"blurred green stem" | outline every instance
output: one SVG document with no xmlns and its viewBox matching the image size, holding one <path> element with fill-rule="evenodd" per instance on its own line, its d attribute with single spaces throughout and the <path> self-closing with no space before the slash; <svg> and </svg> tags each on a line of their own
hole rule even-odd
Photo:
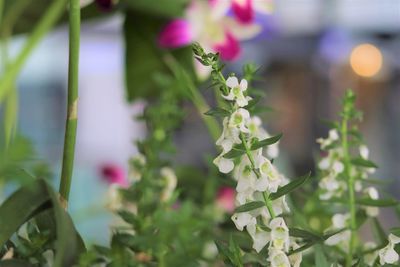
<svg viewBox="0 0 400 267">
<path fill-rule="evenodd" d="M 15 61 L 9 64 L 7 69 L 2 77 L 0 81 L 0 104 L 6 96 L 8 92 L 12 87 L 13 84 L 23 65 L 26 61 L 28 57 L 39 42 L 53 26 L 61 15 L 65 9 L 66 4 L 67 0 L 57 0 L 52 2 L 51 6 L 50 6 L 29 37 L 24 46 L 19 54 L 16 58 Z"/>
<path fill-rule="evenodd" d="M 70 0 L 69 13 L 69 58 L 68 81 L 68 94 L 67 113 L 63 157 L 61 176 L 59 192 L 60 194 L 60 200 L 65 209 L 67 208 L 71 184 L 73 169 L 75 149 L 77 122 L 78 91 L 79 65 L 80 32 L 80 0 Z"/>
<path fill-rule="evenodd" d="M 347 180 L 348 186 L 349 199 L 350 217 L 350 226 L 351 234 L 349 244 L 349 249 L 346 260 L 346 266 L 348 267 L 352 266 L 353 252 L 355 239 L 356 229 L 356 209 L 355 204 L 354 181 L 354 177 L 355 176 L 351 175 L 349 154 L 348 137 L 348 119 L 346 113 L 342 119 L 341 130 L 342 142 L 344 165 L 344 169 Z"/>
<path fill-rule="evenodd" d="M 190 99 L 195 106 L 199 114 L 206 126 L 210 134 L 214 141 L 218 139 L 221 133 L 220 127 L 218 123 L 214 117 L 203 114 L 210 110 L 210 108 L 204 98 L 198 90 L 195 85 L 192 79 L 189 75 L 177 61 L 170 55 L 165 56 L 165 63 L 170 69 L 173 73 L 176 79 L 183 80 L 186 87 L 189 91 Z"/>
</svg>

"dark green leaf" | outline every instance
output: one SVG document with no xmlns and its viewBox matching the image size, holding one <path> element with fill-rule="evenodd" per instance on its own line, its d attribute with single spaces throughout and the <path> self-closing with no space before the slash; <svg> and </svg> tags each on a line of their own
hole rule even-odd
<svg viewBox="0 0 400 267">
<path fill-rule="evenodd" d="M 271 193 L 269 197 L 272 200 L 278 199 L 278 198 L 291 192 L 295 190 L 306 182 L 310 177 L 311 173 L 309 173 L 299 178 L 294 180 L 288 184 L 284 186 L 279 188 L 276 193 Z"/>
<path fill-rule="evenodd" d="M 390 233 L 391 233 L 397 236 L 400 236 L 400 227 L 396 227 L 398 228 L 394 228 L 390 229 Z"/>
<path fill-rule="evenodd" d="M 225 154 L 224 157 L 230 159 L 235 158 L 241 156 L 246 153 L 244 146 L 241 144 L 239 145 L 235 145 L 232 149 L 232 150 Z"/>
<path fill-rule="evenodd" d="M 356 200 L 357 204 L 363 205 L 366 206 L 383 207 L 394 206 L 398 204 L 399 202 L 395 199 L 376 199 L 365 198 L 361 199 L 358 199 Z"/>
<path fill-rule="evenodd" d="M 315 234 L 305 230 L 297 228 L 290 228 L 289 231 L 290 236 L 300 238 L 311 240 L 322 240 L 322 237 L 319 236 Z"/>
<path fill-rule="evenodd" d="M 356 158 L 355 158 L 351 160 L 351 163 L 354 165 L 363 167 L 372 168 L 378 168 L 378 166 L 374 163 L 371 161 L 364 159 L 360 157 Z"/>
<path fill-rule="evenodd" d="M 273 136 L 260 141 L 256 141 L 251 147 L 251 150 L 255 150 L 266 146 L 271 145 L 277 142 L 281 139 L 282 135 L 283 134 L 279 134 L 274 136 Z"/>
<path fill-rule="evenodd" d="M 0 247 L 2 247 L 5 243 L 17 230 L 22 225 L 40 211 L 42 210 L 45 205 L 49 202 L 50 198 L 46 191 L 45 182 L 41 180 L 37 180 L 31 184 L 22 187 L 10 196 L 0 207 Z"/>
<path fill-rule="evenodd" d="M 215 107 L 217 108 L 213 108 L 203 114 L 216 117 L 225 117 L 230 116 L 230 112 L 229 111 L 222 108 L 221 108 Z"/>
<path fill-rule="evenodd" d="M 250 211 L 265 206 L 265 203 L 261 201 L 253 201 L 240 206 L 235 209 L 235 212 L 239 213 L 244 212 Z"/>
</svg>

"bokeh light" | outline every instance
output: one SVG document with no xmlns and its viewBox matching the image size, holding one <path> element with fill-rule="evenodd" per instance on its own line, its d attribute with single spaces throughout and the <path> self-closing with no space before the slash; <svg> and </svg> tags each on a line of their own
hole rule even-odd
<svg viewBox="0 0 400 267">
<path fill-rule="evenodd" d="M 351 66 L 355 73 L 361 76 L 366 77 L 372 77 L 378 73 L 382 67 L 383 58 L 381 53 L 379 49 L 375 46 L 371 44 L 362 44 L 357 46 L 352 50 L 350 58 L 350 62 Z"/>
</svg>

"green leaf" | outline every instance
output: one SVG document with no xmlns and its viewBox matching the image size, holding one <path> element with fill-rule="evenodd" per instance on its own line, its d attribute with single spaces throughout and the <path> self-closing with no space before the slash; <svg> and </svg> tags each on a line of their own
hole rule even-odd
<svg viewBox="0 0 400 267">
<path fill-rule="evenodd" d="M 323 251 L 321 246 L 320 245 L 316 245 L 314 249 L 315 249 L 315 266 L 322 267 L 330 267 L 330 264 L 329 264 Z"/>
<path fill-rule="evenodd" d="M 374 163 L 373 162 L 360 157 L 356 158 L 355 158 L 351 160 L 351 162 L 353 165 L 369 168 L 378 168 L 378 166 Z"/>
<path fill-rule="evenodd" d="M 244 144 L 238 144 L 240 145 L 235 145 L 232 149 L 232 150 L 225 154 L 224 157 L 230 159 L 235 158 L 241 156 L 246 153 L 245 149 L 243 145 Z"/>
<path fill-rule="evenodd" d="M 251 150 L 255 150 L 266 146 L 271 145 L 277 142 L 281 139 L 282 135 L 283 134 L 279 134 L 274 136 L 273 136 L 260 141 L 256 141 L 256 142 L 252 144 L 251 149 Z"/>
<path fill-rule="evenodd" d="M 269 197 L 272 201 L 273 200 L 277 199 L 282 196 L 290 193 L 295 190 L 306 182 L 311 176 L 311 172 L 299 178 L 294 180 L 288 184 L 284 186 L 279 188 L 276 193 L 271 193 Z"/>
<path fill-rule="evenodd" d="M 46 204 L 49 204 L 50 199 L 46 189 L 44 181 L 38 180 L 30 184 L 22 187 L 10 196 L 0 207 L 0 248 L 4 245 L 18 229 L 22 225 L 45 207 Z"/>
<path fill-rule="evenodd" d="M 174 18 L 181 16 L 186 4 L 190 1 L 186 0 L 158 0 L 157 4 L 151 1 L 145 0 L 122 0 L 128 7 L 138 11 L 154 15 Z"/>
<path fill-rule="evenodd" d="M 222 108 L 216 107 L 217 108 L 213 108 L 203 114 L 216 117 L 225 117 L 230 116 L 230 112 L 229 111 Z"/>
<path fill-rule="evenodd" d="M 233 238 L 233 237 L 234 236 L 230 235 L 229 245 L 229 249 L 234 256 L 234 262 L 235 266 L 239 266 L 239 267 L 243 266 L 240 249 L 238 245 Z"/>
<path fill-rule="evenodd" d="M 394 234 L 395 235 L 400 237 L 400 227 L 398 227 L 390 229 L 390 233 Z"/>
<path fill-rule="evenodd" d="M 360 199 L 357 199 L 356 202 L 358 204 L 366 206 L 382 207 L 395 206 L 400 203 L 395 199 L 377 199 L 364 198 Z"/>
<path fill-rule="evenodd" d="M 160 90 L 178 90 L 179 86 L 172 86 L 168 88 L 158 85 L 157 77 L 162 73 L 170 73 L 164 61 L 165 57 L 167 51 L 160 48 L 157 44 L 157 38 L 158 34 L 167 21 L 163 19 L 147 16 L 141 13 L 133 12 L 127 12 L 124 26 L 125 48 L 125 67 L 126 93 L 128 101 L 132 101 L 138 98 L 147 98 L 154 97 L 159 95 Z M 184 47 L 170 52 L 189 73 L 193 74 L 193 68 L 192 53 L 190 47 Z M 155 5 L 150 1 L 145 1 L 155 6 L 164 7 L 161 5 Z"/>
<path fill-rule="evenodd" d="M 252 201 L 254 202 L 249 202 L 236 208 L 235 211 L 237 213 L 245 212 L 260 208 L 266 205 L 265 204 L 265 203 L 261 201 Z"/>
<path fill-rule="evenodd" d="M 9 260 L 4 260 L 0 261 L 0 267 L 34 267 L 34 265 L 32 265 L 29 263 L 25 261 L 17 259 L 7 259 Z"/>
<path fill-rule="evenodd" d="M 311 240 L 323 240 L 322 237 L 319 236 L 313 233 L 302 229 L 296 228 L 290 228 L 289 231 L 289 235 L 293 237 L 301 238 Z"/>
</svg>

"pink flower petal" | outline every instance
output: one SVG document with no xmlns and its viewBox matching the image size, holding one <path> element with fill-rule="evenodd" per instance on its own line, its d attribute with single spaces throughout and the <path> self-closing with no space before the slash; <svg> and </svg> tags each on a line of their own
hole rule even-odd
<svg viewBox="0 0 400 267">
<path fill-rule="evenodd" d="M 127 179 L 124 171 L 121 167 L 114 164 L 104 164 L 101 168 L 101 173 L 103 180 L 110 184 L 117 184 L 122 187 L 125 188 L 129 187 L 129 183 Z"/>
<path fill-rule="evenodd" d="M 238 41 L 233 35 L 228 32 L 227 31 L 225 38 L 223 42 L 219 44 L 215 44 L 213 48 L 215 51 L 220 53 L 221 59 L 229 61 L 235 60 L 239 55 L 241 50 L 240 45 Z"/>
<path fill-rule="evenodd" d="M 254 19 L 254 12 L 252 0 L 245 0 L 237 1 L 239 0 L 234 0 L 232 4 L 232 10 L 234 14 L 238 21 L 244 24 L 252 23 Z"/>
<path fill-rule="evenodd" d="M 158 39 L 158 42 L 161 47 L 168 48 L 175 48 L 184 46 L 189 44 L 193 41 L 193 37 L 190 25 L 187 20 L 181 19 L 177 19 L 168 23 L 161 32 Z"/>
<path fill-rule="evenodd" d="M 222 187 L 218 190 L 217 197 L 217 205 L 227 212 L 231 213 L 234 211 L 235 207 L 235 191 L 233 188 L 227 187 Z"/>
</svg>

